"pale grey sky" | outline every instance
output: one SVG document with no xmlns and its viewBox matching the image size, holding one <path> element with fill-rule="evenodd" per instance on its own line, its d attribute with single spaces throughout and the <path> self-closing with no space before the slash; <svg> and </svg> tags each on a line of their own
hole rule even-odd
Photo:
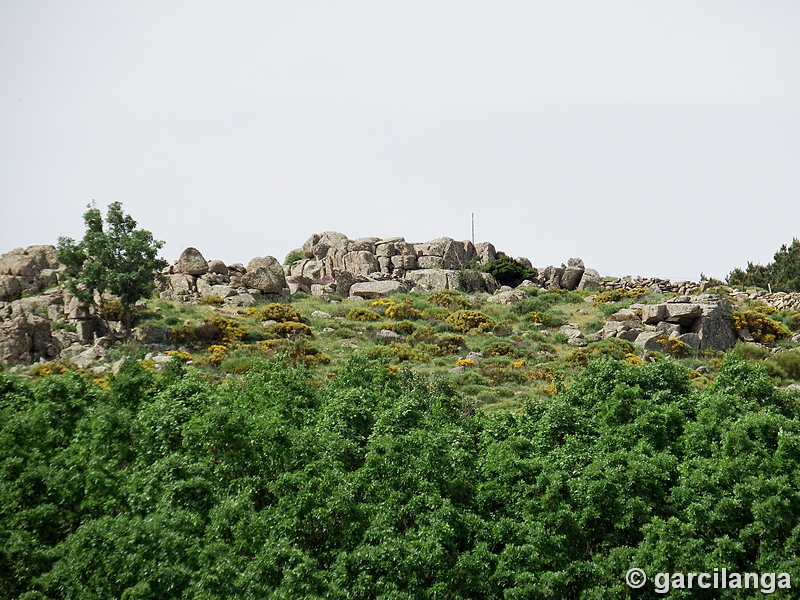
<svg viewBox="0 0 800 600">
<path fill-rule="evenodd" d="M 543 267 L 577 256 L 604 274 L 697 278 L 701 271 L 719 278 L 750 260 L 765 263 L 800 231 L 800 3 L 777 1 L 567 2 L 350 2 L 64 1 L 6 0 L 0 4 L 0 251 L 83 234 L 82 212 L 93 199 L 102 208 L 114 200 L 166 245 L 162 255 L 172 261 L 189 244 L 230 263 L 269 253 L 281 259 L 314 232 L 333 229 L 355 237 L 401 235 L 414 242 L 439 237 L 470 238 L 470 213 L 475 212 L 476 238 Z"/>
</svg>

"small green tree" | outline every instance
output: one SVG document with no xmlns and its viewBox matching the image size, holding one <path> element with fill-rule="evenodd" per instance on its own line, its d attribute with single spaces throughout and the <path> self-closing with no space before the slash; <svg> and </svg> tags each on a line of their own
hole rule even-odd
<svg viewBox="0 0 800 600">
<path fill-rule="evenodd" d="M 95 293 L 109 292 L 119 298 L 122 308 L 122 322 L 126 332 L 131 328 L 131 310 L 136 301 L 150 297 L 155 291 L 157 272 L 168 264 L 156 255 L 165 243 L 154 239 L 151 232 L 136 228 L 138 222 L 123 212 L 121 203 L 113 202 L 108 207 L 105 226 L 100 210 L 91 204 L 83 216 L 86 227 L 84 238 L 79 242 L 67 237 L 60 237 L 58 244 L 58 260 L 66 266 L 67 288 L 83 302 L 94 303 Z"/>
<path fill-rule="evenodd" d="M 790 245 L 784 244 L 774 256 L 774 262 L 765 265 L 755 264 L 749 261 L 745 270 L 736 267 L 728 276 L 727 280 L 729 284 L 742 287 L 753 286 L 765 288 L 769 287 L 774 291 L 796 292 L 800 290 L 800 241 L 795 237 Z"/>
</svg>

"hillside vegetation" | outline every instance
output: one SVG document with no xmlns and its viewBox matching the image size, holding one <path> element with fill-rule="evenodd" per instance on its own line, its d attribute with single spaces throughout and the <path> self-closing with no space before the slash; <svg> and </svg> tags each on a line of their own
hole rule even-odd
<svg viewBox="0 0 800 600">
<path fill-rule="evenodd" d="M 523 413 L 483 413 L 445 382 L 363 358 L 350 358 L 328 382 L 320 384 L 307 367 L 257 360 L 245 376 L 213 385 L 175 361 L 160 375 L 132 361 L 109 383 L 101 386 L 75 373 L 51 376 L 34 383 L 0 375 L 1 419 L 0 433 L 2 597 L 9 598 L 479 598 L 623 598 L 629 592 L 620 579 L 632 564 L 649 571 L 732 569 L 798 573 L 800 495 L 795 474 L 800 466 L 800 393 L 775 390 L 763 369 L 733 355 L 724 360 L 715 385 L 695 393 L 685 369 L 671 360 L 633 366 L 608 357 L 590 361 L 568 390 L 527 405 Z"/>
<path fill-rule="evenodd" d="M 375 301 L 328 303 L 312 298 L 242 309 L 151 301 L 136 314 L 139 328 L 166 328 L 170 342 L 154 347 L 127 341 L 110 350 L 120 366 L 116 375 L 54 363 L 34 364 L 28 377 L 0 373 L 0 597 L 32 599 L 179 598 L 604 598 L 651 597 L 626 587 L 624 573 L 634 565 L 649 572 L 730 570 L 797 573 L 800 544 L 800 391 L 775 389 L 800 377 L 796 349 L 741 343 L 731 351 L 681 356 L 681 348 L 643 354 L 618 337 L 576 349 L 558 329 L 566 321 L 594 332 L 605 316 L 636 301 L 658 301 L 660 297 L 625 293 L 586 298 L 586 293 L 533 290 L 510 307 L 452 292 L 402 295 Z M 797 314 L 753 304 L 738 313 L 742 327 L 797 328 Z M 748 598 L 738 590 L 672 590 L 673 597 Z M 161 364 L 144 356 L 170 351 L 172 360 Z"/>
</svg>

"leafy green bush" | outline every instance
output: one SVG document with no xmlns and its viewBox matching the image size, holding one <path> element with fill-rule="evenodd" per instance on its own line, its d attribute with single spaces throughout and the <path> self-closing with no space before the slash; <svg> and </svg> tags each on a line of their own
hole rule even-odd
<svg viewBox="0 0 800 600">
<path fill-rule="evenodd" d="M 794 349 L 772 355 L 765 363 L 771 375 L 782 378 L 792 379 L 796 380 L 800 379 L 800 350 Z"/>
<path fill-rule="evenodd" d="M 502 252 L 498 252 L 496 260 L 490 262 L 483 266 L 482 270 L 493 275 L 499 284 L 513 287 L 517 286 L 525 280 L 533 280 L 538 276 L 536 271 L 531 269 Z"/>
<path fill-rule="evenodd" d="M 293 250 L 286 255 L 283 265 L 291 265 L 295 262 L 299 260 L 304 260 L 305 256 L 304 252 L 300 250 Z"/>
</svg>

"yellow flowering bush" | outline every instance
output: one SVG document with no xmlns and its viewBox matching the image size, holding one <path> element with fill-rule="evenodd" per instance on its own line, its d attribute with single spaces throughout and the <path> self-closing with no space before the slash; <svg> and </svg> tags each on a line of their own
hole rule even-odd
<svg viewBox="0 0 800 600">
<path fill-rule="evenodd" d="M 452 310 L 461 309 L 471 309 L 472 305 L 470 301 L 460 295 L 460 293 L 454 290 L 441 290 L 431 294 L 427 299 L 430 304 Z"/>
<path fill-rule="evenodd" d="M 287 322 L 302 322 L 302 314 L 295 308 L 287 304 L 273 303 L 263 307 L 252 307 L 247 310 L 246 314 L 260 321 L 274 320 L 280 323 Z"/>
<path fill-rule="evenodd" d="M 300 336 L 312 337 L 313 336 L 311 328 L 307 325 L 303 323 L 287 321 L 289 322 L 280 322 L 272 324 L 267 327 L 267 332 L 270 334 L 289 339 L 294 339 Z"/>
<path fill-rule="evenodd" d="M 449 315 L 445 320 L 448 323 L 461 333 L 469 333 L 474 331 L 478 333 L 484 333 L 493 329 L 496 323 L 491 317 L 479 311 L 467 310 L 460 310 Z"/>
<path fill-rule="evenodd" d="M 368 321 L 376 321 L 381 319 L 381 316 L 373 311 L 366 309 L 362 307 L 358 307 L 350 310 L 345 317 L 350 320 L 365 322 Z"/>
<path fill-rule="evenodd" d="M 772 319 L 763 313 L 755 311 L 734 311 L 732 319 L 732 323 L 735 330 L 748 330 L 755 340 L 761 343 L 771 343 L 775 341 L 789 336 L 790 332 L 780 323 Z"/>
<path fill-rule="evenodd" d="M 667 354 L 675 358 L 683 358 L 690 355 L 692 351 L 691 347 L 687 344 L 675 338 L 669 337 L 666 335 L 660 335 L 655 341 Z"/>
</svg>

